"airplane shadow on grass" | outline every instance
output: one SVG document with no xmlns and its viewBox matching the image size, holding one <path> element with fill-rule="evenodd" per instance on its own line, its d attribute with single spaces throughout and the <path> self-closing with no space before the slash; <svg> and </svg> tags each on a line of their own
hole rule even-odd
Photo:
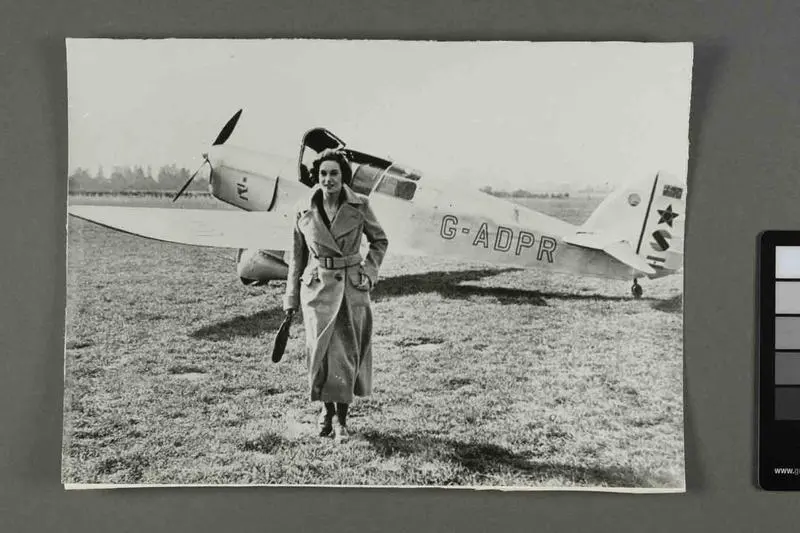
<svg viewBox="0 0 800 533">
<path fill-rule="evenodd" d="M 583 294 L 576 292 L 546 292 L 535 290 L 500 287 L 487 287 L 462 284 L 466 282 L 473 282 L 507 272 L 514 272 L 522 269 L 512 268 L 498 269 L 487 268 L 461 271 L 437 271 L 418 274 L 396 276 L 382 279 L 371 293 L 372 300 L 376 302 L 394 297 L 428 293 L 436 293 L 447 299 L 468 299 L 472 297 L 492 297 L 502 304 L 524 304 L 538 306 L 548 306 L 548 299 L 610 301 L 627 301 L 632 298 L 628 296 L 612 296 L 589 293 Z M 221 322 L 205 326 L 189 334 L 193 338 L 217 341 L 226 340 L 244 336 L 253 337 L 277 330 L 285 315 L 279 306 L 246 316 L 240 316 Z M 670 300 L 661 301 L 649 297 L 641 300 L 652 300 L 656 302 L 653 307 L 666 312 L 679 312 L 682 307 L 682 297 L 679 296 Z M 297 317 L 294 322 L 300 322 L 303 318 Z"/>
<path fill-rule="evenodd" d="M 583 294 L 576 292 L 544 292 L 536 290 L 496 287 L 486 287 L 461 284 L 465 282 L 472 282 L 507 272 L 515 272 L 523 269 L 513 268 L 497 269 L 487 268 L 453 272 L 439 271 L 408 275 L 404 275 L 382 279 L 377 285 L 372 293 L 372 299 L 376 301 L 395 296 L 402 296 L 425 293 L 437 293 L 446 298 L 457 299 L 467 299 L 474 296 L 481 297 L 494 297 L 502 304 L 524 304 L 546 306 L 548 299 L 609 301 L 629 301 L 631 296 L 611 296 L 589 293 Z M 652 298 L 642 298 L 642 300 L 655 300 Z"/>
<path fill-rule="evenodd" d="M 652 481 L 661 481 L 666 485 L 670 480 L 644 480 L 642 474 L 629 468 L 615 467 L 586 467 L 567 464 L 550 463 L 524 454 L 516 453 L 504 447 L 495 444 L 466 442 L 448 438 L 432 437 L 421 434 L 385 434 L 375 431 L 368 431 L 360 435 L 383 457 L 419 455 L 433 459 L 455 462 L 471 473 L 486 476 L 516 474 L 530 478 L 532 483 L 541 483 L 553 479 L 566 479 L 579 485 L 594 486 L 635 487 L 651 485 Z"/>
</svg>

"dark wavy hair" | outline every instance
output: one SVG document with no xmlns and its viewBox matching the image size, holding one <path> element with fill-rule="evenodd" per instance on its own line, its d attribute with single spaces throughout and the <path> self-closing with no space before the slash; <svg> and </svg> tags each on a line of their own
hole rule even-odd
<svg viewBox="0 0 800 533">
<path fill-rule="evenodd" d="M 335 161 L 339 166 L 342 178 L 342 183 L 350 186 L 352 179 L 352 170 L 344 152 L 340 150 L 324 150 L 313 163 L 311 171 L 311 179 L 313 184 L 319 183 L 319 169 L 323 161 Z"/>
</svg>

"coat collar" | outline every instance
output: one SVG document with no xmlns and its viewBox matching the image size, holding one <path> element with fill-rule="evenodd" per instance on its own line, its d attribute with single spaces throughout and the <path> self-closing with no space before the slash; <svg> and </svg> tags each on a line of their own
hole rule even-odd
<svg viewBox="0 0 800 533">
<path fill-rule="evenodd" d="M 342 187 L 343 201 L 336 216 L 331 222 L 330 230 L 324 223 L 315 202 L 315 198 L 322 193 L 320 187 L 315 187 L 308 200 L 308 204 L 301 218 L 310 219 L 315 227 L 315 239 L 318 243 L 338 252 L 342 253 L 341 249 L 335 239 L 351 231 L 361 223 L 362 217 L 358 206 L 364 203 L 362 199 L 346 185 Z"/>
<path fill-rule="evenodd" d="M 358 205 L 363 203 L 363 199 L 358 196 L 348 185 L 344 184 L 342 186 L 343 205 L 344 204 Z M 318 195 L 322 195 L 322 191 L 318 184 L 312 189 L 312 193 L 309 195 L 307 209 L 315 209 L 314 203 L 315 199 Z"/>
</svg>

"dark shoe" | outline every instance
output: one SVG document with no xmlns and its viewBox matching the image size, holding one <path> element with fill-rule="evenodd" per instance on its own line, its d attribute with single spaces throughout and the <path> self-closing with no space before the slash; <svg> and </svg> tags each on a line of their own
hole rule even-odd
<svg viewBox="0 0 800 533">
<path fill-rule="evenodd" d="M 333 431 L 333 426 L 332 419 L 334 418 L 326 413 L 321 413 L 318 424 L 319 426 L 319 436 L 326 437 L 330 435 Z"/>
<path fill-rule="evenodd" d="M 341 443 L 347 441 L 349 438 L 349 432 L 346 426 L 342 424 L 337 422 L 333 427 L 334 433 L 334 437 L 336 442 Z"/>
</svg>

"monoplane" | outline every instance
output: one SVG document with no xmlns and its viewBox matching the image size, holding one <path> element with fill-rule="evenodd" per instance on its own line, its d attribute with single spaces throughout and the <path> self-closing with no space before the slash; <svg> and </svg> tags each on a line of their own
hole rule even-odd
<svg viewBox="0 0 800 533">
<path fill-rule="evenodd" d="M 207 153 L 203 154 L 203 163 L 172 199 L 178 200 L 203 167 L 209 166 L 209 190 L 217 200 L 236 206 L 240 210 L 125 207 L 116 206 L 70 205 L 69 214 L 113 229 L 148 238 L 175 243 L 237 249 L 237 274 L 244 283 L 257 285 L 286 278 L 292 226 L 297 206 L 308 198 L 313 183 L 309 171 L 312 162 L 324 149 L 344 150 L 353 170 L 352 190 L 368 196 L 389 238 L 389 254 L 424 255 L 548 270 L 609 279 L 632 280 L 632 295 L 638 299 L 643 293 L 639 278 L 657 278 L 673 274 L 682 269 L 686 188 L 683 180 L 657 172 L 616 190 L 604 199 L 583 225 L 577 226 L 510 201 L 468 188 L 435 183 L 416 170 L 399 163 L 354 149 L 325 128 L 313 128 L 303 135 L 297 159 L 279 157 L 227 144 L 243 112 L 239 110 L 223 127 Z"/>
</svg>

